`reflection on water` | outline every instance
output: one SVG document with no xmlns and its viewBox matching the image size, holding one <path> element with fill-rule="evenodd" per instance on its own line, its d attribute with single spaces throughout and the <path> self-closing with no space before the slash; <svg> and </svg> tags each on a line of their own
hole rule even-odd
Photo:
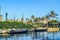
<svg viewBox="0 0 60 40">
<path fill-rule="evenodd" d="M 59 35 L 60 37 L 60 32 L 30 32 L 26 34 L 17 34 L 7 35 L 5 36 L 4 34 L 4 36 L 0 34 L 0 40 L 60 40 L 60 39 Z"/>
</svg>

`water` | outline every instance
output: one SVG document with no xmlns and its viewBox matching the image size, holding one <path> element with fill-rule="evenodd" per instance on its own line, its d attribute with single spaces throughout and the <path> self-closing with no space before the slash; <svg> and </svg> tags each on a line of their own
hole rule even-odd
<svg viewBox="0 0 60 40">
<path fill-rule="evenodd" d="M 60 40 L 60 32 L 28 32 L 30 33 L 22 34 L 18 34 L 6 35 L 2 36 L 4 35 L 0 35 L 0 40 Z"/>
</svg>

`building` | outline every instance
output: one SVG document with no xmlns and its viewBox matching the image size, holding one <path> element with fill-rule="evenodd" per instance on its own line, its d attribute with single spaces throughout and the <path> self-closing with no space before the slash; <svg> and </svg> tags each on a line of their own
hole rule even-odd
<svg viewBox="0 0 60 40">
<path fill-rule="evenodd" d="M 2 21 L 3 15 L 1 15 L 1 5 L 0 7 L 0 23 Z"/>
<path fill-rule="evenodd" d="M 9 19 L 6 21 L 11 22 L 21 22 L 20 19 L 15 20 L 13 19 Z"/>
<path fill-rule="evenodd" d="M 0 23 L 2 21 L 3 15 L 0 15 Z"/>
</svg>

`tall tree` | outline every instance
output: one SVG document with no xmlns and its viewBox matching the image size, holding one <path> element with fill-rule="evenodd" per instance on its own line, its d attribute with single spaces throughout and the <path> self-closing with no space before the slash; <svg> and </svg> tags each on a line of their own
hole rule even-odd
<svg viewBox="0 0 60 40">
<path fill-rule="evenodd" d="M 25 21 L 24 20 L 24 18 L 21 18 L 21 22 Z"/>
<path fill-rule="evenodd" d="M 55 20 L 53 19 L 58 17 L 55 16 L 58 16 L 53 10 L 49 12 L 51 13 L 49 14 L 52 19 L 53 20 Z M 54 24 L 54 26 L 55 26 L 55 25 Z"/>
<path fill-rule="evenodd" d="M 39 22 L 39 18 L 37 16 L 34 21 L 35 22 Z"/>
<path fill-rule="evenodd" d="M 48 20 L 50 19 L 49 15 L 46 15 L 45 20 L 46 18 L 47 24 L 47 29 L 48 27 Z"/>
<path fill-rule="evenodd" d="M 32 22 L 34 22 L 34 15 L 31 16 Z"/>
<path fill-rule="evenodd" d="M 46 18 L 42 17 L 41 20 L 44 21 L 45 19 Z"/>
<path fill-rule="evenodd" d="M 8 14 L 7 11 L 5 15 L 6 17 L 6 21 L 7 23 L 7 18 Z"/>
<path fill-rule="evenodd" d="M 45 19 L 48 21 L 50 19 L 49 15 L 46 15 Z"/>
<path fill-rule="evenodd" d="M 54 18 L 58 18 L 56 16 L 58 15 L 52 10 L 51 12 L 50 10 L 50 14 L 49 14 L 51 18 L 52 16 L 52 20 L 54 20 Z"/>
<path fill-rule="evenodd" d="M 29 21 L 29 18 L 26 18 L 26 22 Z"/>
<path fill-rule="evenodd" d="M 23 23 L 24 19 L 24 16 L 22 12 L 22 16 L 21 20 Z"/>
</svg>

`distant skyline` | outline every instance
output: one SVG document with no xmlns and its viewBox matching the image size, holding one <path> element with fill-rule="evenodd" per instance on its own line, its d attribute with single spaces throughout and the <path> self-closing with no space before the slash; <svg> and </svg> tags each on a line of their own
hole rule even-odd
<svg viewBox="0 0 60 40">
<path fill-rule="evenodd" d="M 60 18 L 60 0 L 0 0 L 1 12 L 1 13 L 3 16 L 3 20 L 5 20 L 5 14 L 7 11 L 8 15 L 8 19 L 13 19 L 14 18 L 14 14 L 16 19 L 21 19 L 22 15 L 23 12 L 24 18 L 29 18 L 33 15 L 36 17 L 41 17 L 47 15 L 50 11 L 54 10 L 58 15 L 58 18 L 59 18 Z M 60 19 L 59 19 L 57 20 L 60 20 Z"/>
</svg>

